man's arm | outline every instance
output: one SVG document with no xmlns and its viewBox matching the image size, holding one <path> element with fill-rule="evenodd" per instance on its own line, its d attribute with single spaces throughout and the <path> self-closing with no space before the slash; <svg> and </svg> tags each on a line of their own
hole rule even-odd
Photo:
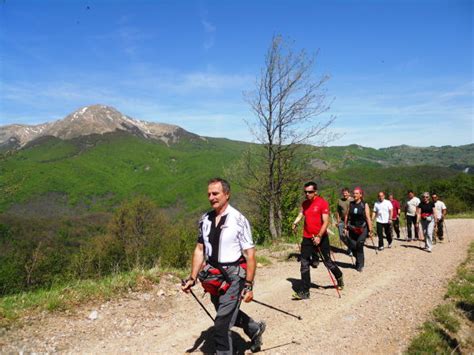
<svg viewBox="0 0 474 355">
<path fill-rule="evenodd" d="M 313 243 L 318 246 L 321 240 L 321 239 L 326 233 L 329 222 L 329 215 L 327 214 L 322 214 L 322 217 L 323 223 L 320 230 L 317 235 L 313 237 Z"/>
<path fill-rule="evenodd" d="M 192 261 L 192 265 L 190 277 L 186 280 L 186 283 L 182 286 L 182 290 L 185 292 L 189 292 L 190 288 L 195 284 L 197 277 L 198 274 L 202 267 L 204 260 L 204 245 L 201 243 L 197 243 L 195 249 L 193 253 Z"/>
<path fill-rule="evenodd" d="M 292 228 L 293 231 L 295 231 L 297 227 L 298 224 L 304 216 L 303 214 L 303 210 L 301 207 L 298 215 L 293 223 Z"/>
<path fill-rule="evenodd" d="M 243 301 L 248 302 L 252 301 L 253 297 L 253 286 L 256 269 L 256 257 L 255 248 L 251 248 L 243 251 L 244 255 L 246 259 L 247 266 L 245 283 L 246 285 L 246 291 L 244 295 Z"/>
</svg>

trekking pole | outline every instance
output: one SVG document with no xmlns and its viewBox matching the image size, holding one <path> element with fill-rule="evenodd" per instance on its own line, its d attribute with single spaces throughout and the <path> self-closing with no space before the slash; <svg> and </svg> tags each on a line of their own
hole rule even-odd
<svg viewBox="0 0 474 355">
<path fill-rule="evenodd" d="M 317 250 L 319 255 L 323 261 L 323 263 L 325 266 L 329 274 L 330 278 L 339 297 L 340 299 L 341 297 L 339 290 L 335 281 L 327 265 L 326 266 L 326 261 L 319 247 L 320 246 L 317 246 Z"/>
<path fill-rule="evenodd" d="M 373 239 L 373 232 L 369 232 L 369 237 L 371 241 L 375 251 L 376 255 L 378 255 L 377 247 L 376 247 L 374 242 Z"/>
<path fill-rule="evenodd" d="M 443 217 L 443 225 L 446 231 L 446 236 L 449 243 L 450 241 L 450 240 L 447 227 L 446 223 Z"/>
<path fill-rule="evenodd" d="M 215 320 L 214 319 L 203 304 L 200 301 L 196 296 L 192 290 L 193 289 L 189 289 L 189 290 L 191 294 L 201 307 L 211 319 L 214 323 Z M 185 280 L 181 280 L 183 287 L 186 283 L 186 281 Z"/>
<path fill-rule="evenodd" d="M 302 320 L 302 317 L 280 309 L 270 305 L 254 299 L 252 301 L 256 303 L 269 308 L 277 311 L 290 316 L 297 318 L 298 320 Z"/>
</svg>

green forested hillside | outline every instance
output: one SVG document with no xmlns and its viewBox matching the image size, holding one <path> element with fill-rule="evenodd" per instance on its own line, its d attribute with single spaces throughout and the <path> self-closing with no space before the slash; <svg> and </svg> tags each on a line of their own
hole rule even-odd
<svg viewBox="0 0 474 355">
<path fill-rule="evenodd" d="M 122 201 L 135 195 L 146 195 L 155 201 L 158 206 L 189 212 L 206 208 L 207 204 L 203 197 L 205 193 L 205 181 L 212 176 L 222 175 L 224 171 L 231 175 L 233 167 L 250 144 L 225 139 L 207 138 L 181 139 L 180 143 L 169 146 L 160 141 L 150 140 L 124 133 L 117 132 L 103 135 L 93 135 L 65 141 L 52 137 L 44 137 L 31 143 L 21 150 L 0 156 L 0 212 L 9 210 L 18 214 L 44 215 L 49 211 L 75 214 L 87 211 L 109 211 Z M 307 147 L 309 163 L 324 170 L 323 176 L 328 185 L 337 189 L 339 185 L 362 185 L 374 189 L 404 189 L 408 186 L 415 188 L 425 186 L 436 179 L 453 177 L 457 172 L 448 166 L 474 166 L 474 144 L 459 147 L 417 148 L 404 146 L 376 149 L 353 145 L 342 147 Z M 412 165 L 433 166 L 421 168 Z"/>
<path fill-rule="evenodd" d="M 163 142 L 148 140 L 124 134 L 116 133 L 65 141 L 50 137 L 27 147 L 0 161 L 0 210 L 4 211 L 14 204 L 23 203 L 31 199 L 43 199 L 44 206 L 48 208 L 48 196 L 66 195 L 68 204 L 94 211 L 111 208 L 126 198 L 135 195 L 145 195 L 156 201 L 159 206 L 167 207 L 178 204 L 186 210 L 192 210 L 202 204 L 202 197 L 205 192 L 205 182 L 210 177 L 222 174 L 224 168 L 232 165 L 248 145 L 224 139 L 186 140 L 172 146 L 167 146 Z"/>
</svg>

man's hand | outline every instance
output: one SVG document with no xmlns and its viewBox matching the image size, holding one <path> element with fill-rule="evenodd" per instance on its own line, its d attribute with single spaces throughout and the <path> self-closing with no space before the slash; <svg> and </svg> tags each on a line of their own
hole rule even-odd
<svg viewBox="0 0 474 355">
<path fill-rule="evenodd" d="M 293 223 L 292 228 L 293 233 L 295 233 L 297 228 L 297 224 L 295 223 Z"/>
<path fill-rule="evenodd" d="M 243 301 L 246 303 L 248 303 L 252 301 L 253 299 L 253 291 L 245 288 L 244 289 L 242 292 Z"/>
<path fill-rule="evenodd" d="M 313 243 L 315 246 L 319 245 L 321 241 L 321 237 L 317 236 L 313 236 L 312 239 Z"/>
<path fill-rule="evenodd" d="M 185 280 L 182 280 L 182 291 L 186 293 L 189 293 L 191 289 L 196 283 L 195 279 L 189 278 Z"/>
</svg>

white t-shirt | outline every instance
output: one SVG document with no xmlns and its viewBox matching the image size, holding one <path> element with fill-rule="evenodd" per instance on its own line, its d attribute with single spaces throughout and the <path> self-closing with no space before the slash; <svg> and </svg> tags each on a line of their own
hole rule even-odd
<svg viewBox="0 0 474 355">
<path fill-rule="evenodd" d="M 242 255 L 243 251 L 254 247 L 250 226 L 248 220 L 236 209 L 228 205 L 221 217 L 220 227 L 214 228 L 214 235 L 218 238 L 211 238 L 211 232 L 212 222 L 215 218 L 214 211 L 209 212 L 202 216 L 200 223 L 200 234 L 197 242 L 204 244 L 205 256 L 206 260 L 217 258 L 219 263 L 232 263 L 237 261 Z"/>
<path fill-rule="evenodd" d="M 374 204 L 374 208 L 373 210 L 376 214 L 376 221 L 379 223 L 389 223 L 390 217 L 392 214 L 393 207 L 391 201 L 387 200 L 384 199 L 382 202 L 378 201 Z"/>
<path fill-rule="evenodd" d="M 445 209 L 447 209 L 445 203 L 439 200 L 435 203 L 435 207 L 436 217 L 438 219 L 442 218 L 442 211 Z"/>
<path fill-rule="evenodd" d="M 415 216 L 416 214 L 416 210 L 417 206 L 421 203 L 420 199 L 414 196 L 413 198 L 407 201 L 407 215 L 411 216 Z"/>
</svg>

